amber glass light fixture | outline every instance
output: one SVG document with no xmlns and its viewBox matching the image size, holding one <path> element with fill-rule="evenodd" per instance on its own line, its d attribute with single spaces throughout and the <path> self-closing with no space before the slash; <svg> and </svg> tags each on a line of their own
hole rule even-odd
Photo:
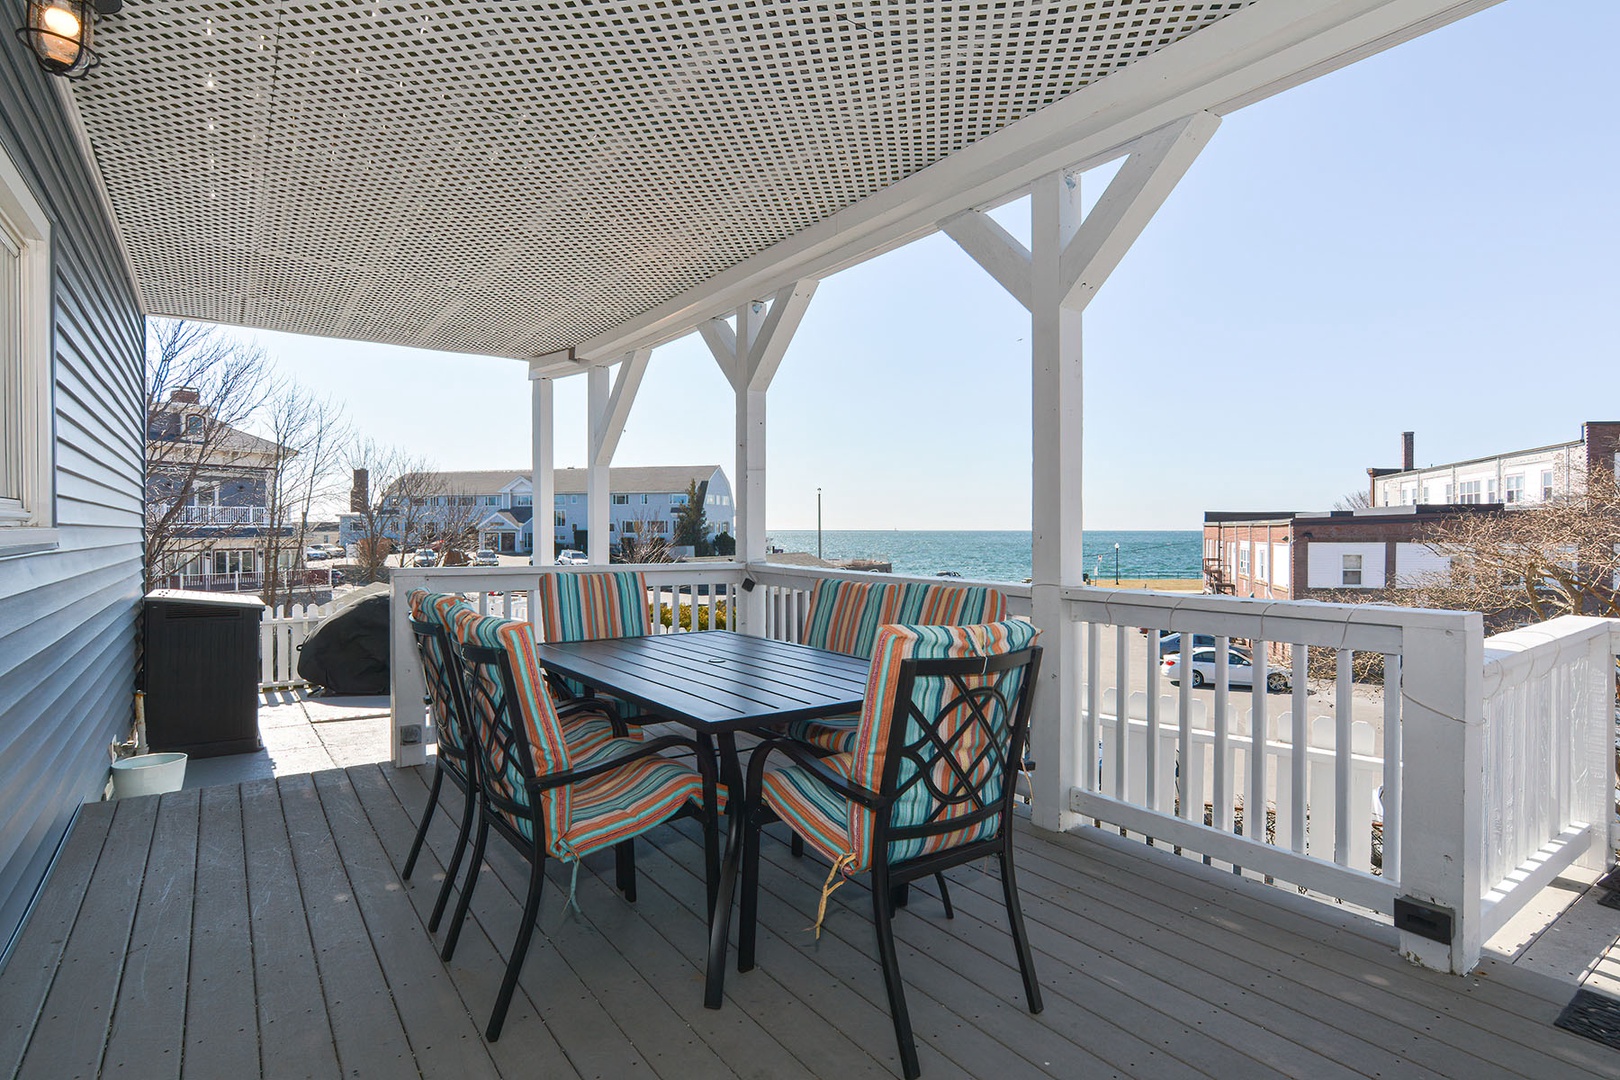
<svg viewBox="0 0 1620 1080">
<path fill-rule="evenodd" d="M 100 63 L 99 58 L 91 47 L 94 16 L 113 14 L 122 8 L 122 0 L 28 0 L 25 25 L 17 30 L 18 35 L 31 49 L 41 67 L 49 73 L 75 79 L 84 77 Z"/>
</svg>

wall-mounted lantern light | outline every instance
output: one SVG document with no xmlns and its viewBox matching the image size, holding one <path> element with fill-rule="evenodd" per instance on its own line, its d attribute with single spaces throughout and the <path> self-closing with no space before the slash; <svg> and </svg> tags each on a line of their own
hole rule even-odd
<svg viewBox="0 0 1620 1080">
<path fill-rule="evenodd" d="M 31 49 L 41 67 L 49 73 L 73 79 L 82 78 L 99 65 L 99 58 L 91 47 L 93 22 L 96 15 L 109 15 L 121 10 L 124 0 L 28 0 L 25 23 L 16 33 Z"/>
</svg>

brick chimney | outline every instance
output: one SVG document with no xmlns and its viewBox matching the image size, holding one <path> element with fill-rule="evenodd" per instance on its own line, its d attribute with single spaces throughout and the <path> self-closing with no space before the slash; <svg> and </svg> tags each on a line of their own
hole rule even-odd
<svg viewBox="0 0 1620 1080">
<path fill-rule="evenodd" d="M 356 513 L 364 512 L 369 504 L 369 473 L 367 469 L 358 468 L 353 470 L 353 478 L 350 496 L 350 511 Z"/>
<path fill-rule="evenodd" d="M 1401 436 L 1402 444 L 1402 471 L 1413 471 L 1415 467 L 1415 446 L 1414 439 L 1416 434 L 1412 431 L 1404 431 Z"/>
<path fill-rule="evenodd" d="M 195 405 L 200 403 L 200 397 L 198 389 L 193 387 L 176 387 L 171 392 L 169 402 L 173 404 L 190 404 Z"/>
</svg>

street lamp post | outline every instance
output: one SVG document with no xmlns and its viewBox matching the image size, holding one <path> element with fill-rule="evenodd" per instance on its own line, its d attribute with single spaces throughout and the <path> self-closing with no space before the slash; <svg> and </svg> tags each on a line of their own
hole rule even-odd
<svg viewBox="0 0 1620 1080">
<path fill-rule="evenodd" d="M 819 560 L 823 557 L 822 532 L 822 490 L 819 486 L 817 489 L 817 556 Z"/>
<path fill-rule="evenodd" d="M 1120 582 L 1120 543 L 1116 542 L 1114 546 L 1115 560 L 1115 582 L 1117 586 Z"/>
</svg>

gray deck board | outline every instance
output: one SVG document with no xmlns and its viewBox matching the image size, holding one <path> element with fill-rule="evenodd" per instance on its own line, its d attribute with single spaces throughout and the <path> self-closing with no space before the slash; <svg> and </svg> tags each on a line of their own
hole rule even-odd
<svg viewBox="0 0 1620 1080">
<path fill-rule="evenodd" d="M 181 1076 L 201 1080 L 220 1077 L 250 1076 L 259 1073 L 260 1059 L 252 942 L 240 790 L 234 787 L 216 787 L 200 791 L 200 814 L 188 993 L 183 996 L 187 1013 Z"/>
<path fill-rule="evenodd" d="M 101 1071 L 103 1077 L 136 1077 L 142 1080 L 159 1080 L 180 1075 L 185 1037 L 186 997 L 192 936 L 192 918 L 200 804 L 196 791 L 161 796 L 155 830 L 137 905 L 135 919 Z"/>
<path fill-rule="evenodd" d="M 407 1036 L 335 844 L 310 774 L 283 778 L 277 784 L 325 1003 L 325 1009 L 342 1074 L 347 1077 L 396 1077 L 410 1074 L 412 1055 Z"/>
<path fill-rule="evenodd" d="M 29 931 L 17 944 L 5 970 L 0 997 L 0 1076 L 12 1076 L 18 1069 L 32 1037 L 42 1007 L 99 860 L 113 820 L 113 804 L 94 804 L 82 808 L 51 877 L 51 902 L 39 904 L 29 921 Z"/>
<path fill-rule="evenodd" d="M 118 805 L 108 836 L 66 945 L 18 1074 L 22 1078 L 40 1077 L 49 1080 L 95 1076 L 103 1056 L 111 1015 L 123 974 L 136 907 L 135 898 L 144 876 L 160 800 L 152 798 Z"/>
<path fill-rule="evenodd" d="M 724 1010 L 701 1008 L 705 955 L 701 834 L 693 821 L 658 828 L 638 842 L 639 901 L 631 906 L 616 892 L 611 854 L 586 859 L 577 884 L 583 916 L 563 917 L 569 870 L 552 863 L 540 925 L 501 1041 L 481 1037 L 517 924 L 527 865 L 495 839 L 455 959 L 444 965 L 425 927 L 453 841 L 459 793 L 447 793 L 411 882 L 397 876 L 428 794 L 423 772 L 371 766 L 84 809 L 39 907 L 0 978 L 0 1076 L 306 1076 L 770 1078 L 860 1080 L 893 1076 L 898 1064 L 870 927 L 870 894 L 857 882 L 837 891 L 819 944 L 809 932 L 826 863 L 792 858 L 778 839 L 764 842 L 758 967 L 728 974 Z M 965 1077 L 1289 1077 L 1454 1080 L 1620 1076 L 1620 1054 L 1550 1026 L 1572 987 L 1493 961 L 1465 980 L 1422 971 L 1397 957 L 1389 927 L 1093 830 L 1053 838 L 1021 825 L 1016 841 L 1019 878 L 1046 1011 L 1029 1015 L 1007 933 L 996 867 L 961 867 L 949 874 L 957 918 L 946 921 L 933 882 L 919 883 L 895 930 L 925 1076 L 937 1080 Z"/>
<path fill-rule="evenodd" d="M 241 805 L 261 1071 L 268 1078 L 338 1075 L 338 1060 L 329 1027 L 305 907 L 293 861 L 279 792 L 273 781 L 258 781 L 243 785 Z"/>
</svg>

